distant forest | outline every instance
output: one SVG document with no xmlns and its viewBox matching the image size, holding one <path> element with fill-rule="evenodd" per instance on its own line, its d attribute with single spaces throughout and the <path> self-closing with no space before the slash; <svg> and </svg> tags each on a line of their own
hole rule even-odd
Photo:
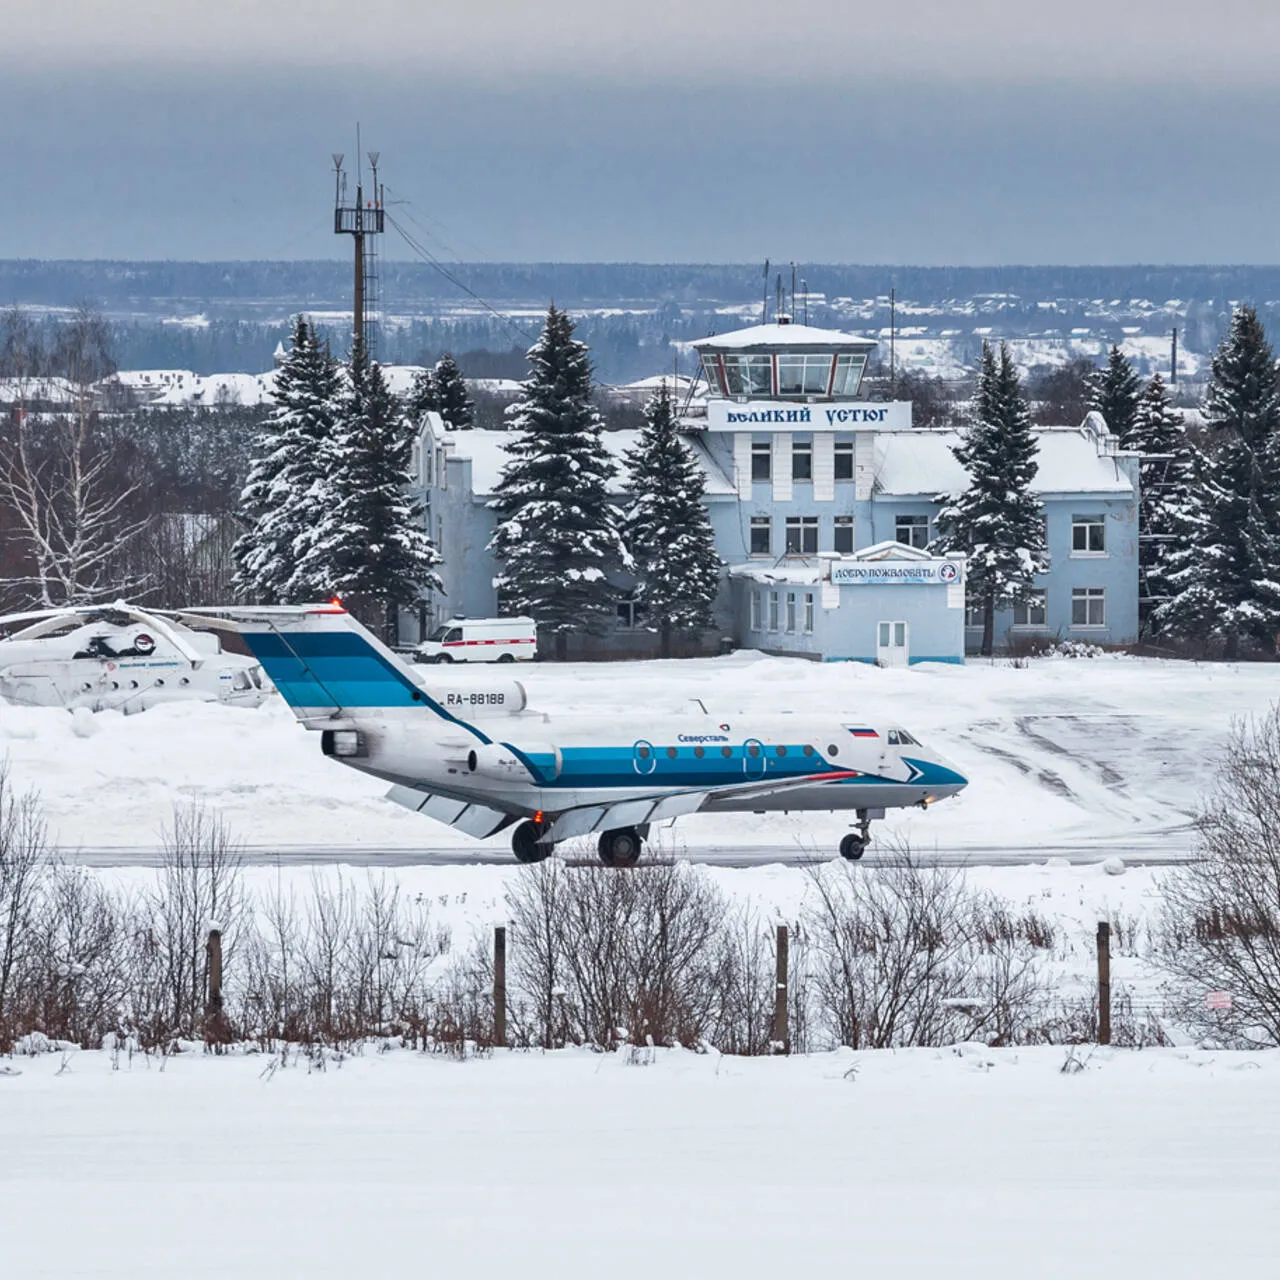
<svg viewBox="0 0 1280 1280">
<path fill-rule="evenodd" d="M 385 362 L 418 363 L 452 350 L 468 377 L 524 376 L 523 354 L 540 328 L 539 312 L 551 301 L 582 314 L 577 332 L 589 344 L 599 379 L 616 383 L 671 367 L 672 345 L 742 324 L 743 311 L 773 298 L 779 270 L 789 289 L 791 264 L 775 264 L 766 283 L 760 264 L 568 264 L 446 263 L 447 270 L 470 294 L 426 263 L 381 261 L 378 290 L 383 314 L 395 319 L 379 332 L 378 353 Z M 865 331 L 887 330 L 889 289 L 896 289 L 898 327 L 979 347 L 976 331 L 1011 337 L 1082 332 L 1116 342 L 1127 333 L 1164 333 L 1177 323 L 1185 350 L 1207 352 L 1222 338 L 1233 302 L 1253 301 L 1270 324 L 1280 318 L 1280 267 L 1223 266 L 1021 267 L 940 268 L 798 264 L 797 274 L 814 292 L 810 322 Z M 0 261 L 0 306 L 21 305 L 35 311 L 89 305 L 103 312 L 112 326 L 114 352 L 121 368 L 186 368 L 198 373 L 259 372 L 269 367 L 276 343 L 287 337 L 290 314 L 305 309 L 340 352 L 346 352 L 346 325 L 335 315 L 350 309 L 350 264 L 344 260 L 231 262 Z M 507 314 L 506 318 L 489 313 L 476 298 Z"/>
</svg>

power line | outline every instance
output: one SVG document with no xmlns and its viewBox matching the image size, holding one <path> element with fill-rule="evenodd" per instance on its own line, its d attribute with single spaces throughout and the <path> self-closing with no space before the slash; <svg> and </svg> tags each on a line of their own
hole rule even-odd
<svg viewBox="0 0 1280 1280">
<path fill-rule="evenodd" d="M 386 218 L 412 251 L 458 289 L 467 295 L 518 336 L 531 343 L 536 341 L 536 336 L 529 333 L 468 286 L 455 275 L 408 231 L 400 223 L 394 216 L 387 212 Z"/>
</svg>

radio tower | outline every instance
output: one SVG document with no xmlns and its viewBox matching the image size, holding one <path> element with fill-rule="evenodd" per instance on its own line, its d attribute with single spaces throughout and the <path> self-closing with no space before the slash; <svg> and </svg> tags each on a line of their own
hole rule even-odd
<svg viewBox="0 0 1280 1280">
<path fill-rule="evenodd" d="M 334 152 L 335 185 L 334 234 L 353 236 L 354 253 L 353 322 L 352 339 L 361 338 L 370 359 L 376 354 L 378 295 L 378 279 L 375 237 L 384 231 L 383 191 L 378 179 L 377 167 L 380 152 L 370 151 L 367 156 L 372 172 L 371 198 L 366 198 L 359 149 L 359 132 L 357 128 L 357 179 L 354 203 L 348 202 L 346 173 L 343 169 L 343 154 Z"/>
</svg>

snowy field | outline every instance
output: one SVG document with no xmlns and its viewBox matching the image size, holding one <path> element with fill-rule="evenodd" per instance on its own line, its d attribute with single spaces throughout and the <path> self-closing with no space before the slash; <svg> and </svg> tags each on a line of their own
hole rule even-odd
<svg viewBox="0 0 1280 1280">
<path fill-rule="evenodd" d="M 797 1277 L 882 1275 L 904 1280 L 1110 1275 L 1155 1280 L 1277 1274 L 1280 1258 L 1280 1053 L 1079 1050 L 1080 1072 L 1063 1072 L 1068 1051 L 959 1048 L 750 1060 L 661 1051 L 650 1065 L 576 1051 L 453 1062 L 398 1052 L 350 1058 L 319 1073 L 297 1063 L 270 1074 L 265 1058 L 202 1056 L 113 1063 L 103 1052 L 14 1060 L 0 1088 L 0 1273 L 17 1279 L 259 1275 L 327 1280 L 367 1275 L 574 1277 Z"/>
<path fill-rule="evenodd" d="M 894 814 L 876 829 L 908 839 L 919 850 L 1007 851 L 1176 855 L 1188 849 L 1188 824 L 1234 718 L 1264 709 L 1280 695 L 1280 667 L 1268 664 L 1232 666 L 1108 657 L 1039 659 L 1020 669 L 1006 661 L 919 665 L 907 670 L 770 658 L 749 651 L 718 659 L 618 664 L 528 665 L 518 671 L 537 710 L 586 709 L 623 720 L 641 709 L 672 708 L 702 715 L 691 699 L 701 698 L 712 715 L 779 710 L 901 724 L 952 760 L 971 780 L 966 792 L 929 810 Z M 383 801 L 384 785 L 321 757 L 317 735 L 304 732 L 277 698 L 255 711 L 196 704 L 161 707 L 129 718 L 113 713 L 75 718 L 57 710 L 0 707 L 0 750 L 18 784 L 40 789 L 58 842 L 64 849 L 154 847 L 174 804 L 199 799 L 220 810 L 239 840 L 250 847 L 504 851 L 505 835 L 480 843 Z M 677 854 L 724 847 L 828 855 L 848 825 L 843 815 L 696 815 L 655 836 L 662 848 Z M 466 673 L 433 667 L 432 678 L 463 680 Z"/>
<path fill-rule="evenodd" d="M 256 1054 L 151 1056 L 77 1052 L 0 1059 L 0 1277 L 271 1276 L 323 1279 L 377 1274 L 562 1277 L 886 1275 L 906 1279 L 1081 1276 L 1087 1270 L 1151 1280 L 1280 1274 L 1280 1052 L 960 1047 L 750 1059 L 677 1051 L 500 1053 L 463 1062 L 376 1047 L 323 1065 Z M 922 850 L 1026 850 L 1038 866 L 972 866 L 965 879 L 1051 921 L 1058 934 L 1049 961 L 1064 997 L 1090 989 L 1096 921 L 1118 927 L 1112 978 L 1142 1008 L 1159 1007 L 1159 977 L 1139 954 L 1161 904 L 1162 867 L 1067 865 L 1054 850 L 1176 854 L 1233 718 L 1266 708 L 1280 690 L 1280 670 L 1105 658 L 883 670 L 740 655 L 710 660 L 522 669 L 535 708 L 586 707 L 623 717 L 636 707 L 683 707 L 699 696 L 714 714 L 770 708 L 899 722 L 952 759 L 972 780 L 961 798 L 884 824 Z M 61 847 L 154 847 L 173 803 L 200 798 L 220 811 L 243 842 L 287 855 L 254 857 L 243 873 L 252 896 L 380 874 L 375 868 L 312 867 L 289 850 L 487 848 L 383 802 L 381 785 L 323 759 L 316 743 L 276 700 L 256 712 L 190 704 L 126 718 L 0 707 L 0 748 L 18 785 L 39 788 Z M 403 892 L 424 898 L 459 950 L 508 916 L 505 894 L 521 867 L 466 865 L 393 867 Z M 672 853 L 741 845 L 830 856 L 842 818 L 743 815 L 685 820 L 659 840 Z M 779 864 L 705 870 L 732 903 L 753 905 L 763 924 L 797 919 L 810 873 Z M 154 869 L 124 865 L 94 873 L 126 887 L 151 883 Z"/>
</svg>

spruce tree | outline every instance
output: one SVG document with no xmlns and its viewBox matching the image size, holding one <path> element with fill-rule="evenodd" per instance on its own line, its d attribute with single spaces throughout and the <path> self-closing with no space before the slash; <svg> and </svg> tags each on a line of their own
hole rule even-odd
<svg viewBox="0 0 1280 1280">
<path fill-rule="evenodd" d="M 422 508 L 407 496 L 414 431 L 388 387 L 380 366 L 369 359 L 362 341 L 353 347 L 347 386 L 338 403 L 335 433 L 324 458 L 328 472 L 314 526 L 300 540 L 299 576 L 324 583 L 326 592 L 336 593 L 353 614 L 392 643 L 397 639 L 397 609 L 414 605 L 428 589 L 441 589 L 434 567 L 441 560 L 422 524 Z"/>
<path fill-rule="evenodd" d="M 1228 661 L 1237 658 L 1241 639 L 1248 637 L 1269 645 L 1280 622 L 1280 405 L 1280 389 L 1274 357 L 1254 308 L 1246 306 L 1235 311 L 1230 330 L 1214 357 L 1206 407 L 1206 447 L 1198 468 L 1198 480 L 1181 515 L 1182 543 L 1169 560 L 1169 582 L 1174 594 L 1156 613 L 1157 623 L 1172 633 L 1202 639 L 1221 638 Z"/>
<path fill-rule="evenodd" d="M 1182 529 L 1181 516 L 1195 480 L 1195 459 L 1180 414 L 1171 404 L 1164 382 L 1158 373 L 1152 377 L 1140 399 L 1134 423 L 1123 447 L 1142 456 L 1139 465 L 1139 562 L 1142 581 L 1142 610 L 1144 625 L 1153 608 L 1169 596 L 1168 565 L 1179 544 Z"/>
<path fill-rule="evenodd" d="M 1038 469 L 1038 444 L 1015 366 L 1006 343 L 1001 343 L 999 356 L 984 342 L 974 417 L 952 452 L 970 475 L 970 487 L 958 494 L 939 496 L 938 537 L 934 544 L 940 552 L 967 556 L 967 599 L 981 603 L 983 611 L 982 655 L 990 656 L 994 649 L 994 611 L 1027 599 L 1034 586 L 1034 576 L 1047 570 L 1043 506 L 1029 489 Z"/>
<path fill-rule="evenodd" d="M 254 439 L 248 477 L 241 498 L 242 516 L 249 526 L 234 546 L 236 592 L 258 603 L 293 603 L 323 595 L 324 587 L 297 572 L 298 540 L 312 524 L 311 501 L 326 482 L 325 455 L 332 443 L 335 409 L 341 381 L 337 366 L 301 314 L 295 320 L 291 346 L 275 377 L 272 412 Z"/>
<path fill-rule="evenodd" d="M 440 398 L 433 367 L 422 367 L 415 376 L 405 402 L 406 411 L 412 423 L 417 426 L 426 412 L 440 410 Z"/>
<path fill-rule="evenodd" d="M 704 503 L 705 477 L 692 452 L 676 430 L 671 398 L 665 380 L 645 408 L 645 425 L 634 449 L 626 455 L 634 501 L 626 516 L 625 533 L 639 579 L 635 598 L 646 610 L 646 625 L 661 635 L 661 657 L 669 658 L 674 633 L 701 631 L 713 625 L 712 608 L 718 595 L 721 563 L 715 551 L 714 537 Z"/>
<path fill-rule="evenodd" d="M 1090 408 L 1101 413 L 1111 433 L 1118 437 L 1125 448 L 1135 421 L 1142 392 L 1141 380 L 1118 345 L 1113 345 L 1109 353 L 1107 365 L 1096 374 L 1092 382 Z"/>
<path fill-rule="evenodd" d="M 433 379 L 436 403 L 433 407 L 439 412 L 447 430 L 470 430 L 474 424 L 474 404 L 469 394 L 463 377 L 452 355 L 446 352 L 437 363 L 433 372 Z"/>
<path fill-rule="evenodd" d="M 498 513 L 498 525 L 489 546 L 500 564 L 495 582 L 516 610 L 533 617 L 544 632 L 555 636 L 556 657 L 565 658 L 569 633 L 599 634 L 613 618 L 616 596 L 611 580 L 630 563 L 606 489 L 615 469 L 601 441 L 601 419 L 592 401 L 591 367 L 586 346 L 573 337 L 573 321 L 552 304 L 542 334 L 528 353 L 531 370 L 522 398 L 507 411 L 514 434 L 491 507 Z"/>
</svg>

